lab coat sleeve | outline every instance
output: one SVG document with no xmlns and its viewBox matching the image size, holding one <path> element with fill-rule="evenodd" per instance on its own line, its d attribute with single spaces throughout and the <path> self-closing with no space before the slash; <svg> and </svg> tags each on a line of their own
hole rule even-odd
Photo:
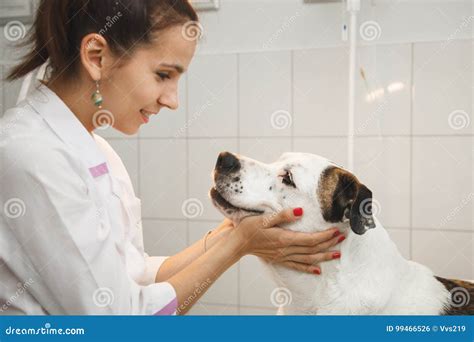
<svg viewBox="0 0 474 342">
<path fill-rule="evenodd" d="M 23 208 L 22 215 L 10 215 L 6 218 L 7 226 L 23 248 L 20 255 L 29 266 L 33 282 L 28 289 L 49 314 L 139 314 L 143 315 L 164 314 L 175 314 L 177 307 L 176 291 L 169 282 L 154 283 L 144 286 L 139 285 L 128 275 L 121 247 L 120 235 L 114 227 L 108 229 L 100 220 L 100 209 L 91 198 L 85 175 L 88 170 L 67 151 L 40 142 L 18 141 L 3 149 L 1 161 L 5 166 L 2 178 L 1 205 L 14 198 Z M 154 267 L 159 267 L 160 260 L 153 260 Z"/>
<path fill-rule="evenodd" d="M 143 255 L 145 256 L 146 264 L 146 273 L 144 279 L 145 284 L 151 284 L 155 282 L 156 276 L 160 268 L 166 259 L 168 259 L 168 256 L 150 256 L 146 253 Z"/>
</svg>

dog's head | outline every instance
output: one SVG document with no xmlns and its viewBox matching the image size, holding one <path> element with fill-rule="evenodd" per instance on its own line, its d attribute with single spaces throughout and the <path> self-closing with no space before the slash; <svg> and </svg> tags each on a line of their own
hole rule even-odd
<svg viewBox="0 0 474 342">
<path fill-rule="evenodd" d="M 252 159 L 227 152 L 223 152 L 219 154 L 213 175 L 215 185 L 210 191 L 210 196 L 215 206 L 227 217 L 236 222 L 248 216 L 266 213 L 274 213 L 286 208 L 303 207 L 304 211 L 303 220 L 296 221 L 300 224 L 311 224 L 311 229 L 316 231 L 325 229 L 337 223 L 348 222 L 352 230 L 357 234 L 363 234 L 375 225 L 371 210 L 372 202 L 372 193 L 365 185 L 361 184 L 353 174 L 337 166 L 326 159 L 316 155 L 304 153 L 285 153 L 275 162 L 268 165 Z"/>
</svg>

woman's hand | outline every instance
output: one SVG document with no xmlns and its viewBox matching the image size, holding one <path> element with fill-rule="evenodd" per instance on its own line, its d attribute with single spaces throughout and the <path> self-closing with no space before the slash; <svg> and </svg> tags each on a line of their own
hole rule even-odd
<svg viewBox="0 0 474 342">
<path fill-rule="evenodd" d="M 273 263 L 278 263 L 297 270 L 307 272 L 319 274 L 320 270 L 317 264 L 322 261 L 332 259 L 333 255 L 325 250 L 337 243 L 342 236 L 334 236 L 337 229 L 333 228 L 323 232 L 313 233 L 294 232 L 279 228 L 278 224 L 297 220 L 302 213 L 301 209 L 295 211 L 287 210 L 271 215 L 250 217 L 243 220 L 235 228 L 230 220 L 224 220 L 214 232 L 203 238 L 181 253 L 167 259 L 160 269 L 168 263 L 172 264 L 169 269 L 180 269 L 169 278 L 165 278 L 173 287 L 177 295 L 179 314 L 184 314 L 220 276 L 224 272 L 246 254 L 253 254 Z M 207 248 L 204 253 L 204 244 Z"/>
<path fill-rule="evenodd" d="M 242 255 L 250 254 L 258 256 L 271 263 L 278 263 L 288 267 L 301 271 L 316 274 L 320 274 L 321 270 L 318 266 L 319 262 L 335 259 L 340 257 L 340 252 L 336 251 L 329 251 L 327 250 L 345 239 L 336 227 L 320 232 L 309 233 L 286 230 L 278 227 L 279 224 L 292 222 L 301 218 L 302 208 L 296 208 L 295 210 L 287 209 L 276 214 L 255 216 L 248 217 L 241 221 L 233 231 L 234 234 L 240 242 L 242 246 Z"/>
</svg>

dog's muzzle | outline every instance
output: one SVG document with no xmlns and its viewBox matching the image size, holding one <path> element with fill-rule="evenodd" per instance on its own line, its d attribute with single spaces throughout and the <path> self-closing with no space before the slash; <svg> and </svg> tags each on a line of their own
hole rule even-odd
<svg viewBox="0 0 474 342">
<path fill-rule="evenodd" d="M 215 206 L 226 216 L 230 218 L 235 217 L 243 217 L 263 213 L 263 211 L 234 205 L 228 195 L 225 194 L 230 191 L 242 191 L 239 189 L 232 190 L 232 183 L 234 182 L 237 175 L 241 169 L 242 166 L 240 161 L 234 154 L 227 152 L 221 152 L 218 156 L 215 167 L 213 176 L 215 185 L 212 189 L 211 187 L 209 194 Z M 224 191 L 225 185 L 227 186 Z"/>
</svg>

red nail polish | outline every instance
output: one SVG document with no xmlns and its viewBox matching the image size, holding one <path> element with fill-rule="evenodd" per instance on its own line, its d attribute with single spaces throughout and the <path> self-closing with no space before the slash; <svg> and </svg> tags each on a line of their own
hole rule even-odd
<svg viewBox="0 0 474 342">
<path fill-rule="evenodd" d="M 346 237 L 343 235 L 338 239 L 338 243 L 339 243 L 345 240 Z"/>
<path fill-rule="evenodd" d="M 333 259 L 337 259 L 341 257 L 341 253 L 339 252 L 335 252 L 332 254 L 332 257 Z"/>
<path fill-rule="evenodd" d="M 313 272 L 315 274 L 320 275 L 321 273 L 322 272 L 318 269 L 314 269 Z"/>
<path fill-rule="evenodd" d="M 303 214 L 303 208 L 299 207 L 300 208 L 294 208 L 293 211 L 294 215 L 297 216 L 302 216 Z"/>
<path fill-rule="evenodd" d="M 338 236 L 342 233 L 340 231 L 336 231 L 335 233 L 334 231 L 333 238 Z"/>
</svg>

